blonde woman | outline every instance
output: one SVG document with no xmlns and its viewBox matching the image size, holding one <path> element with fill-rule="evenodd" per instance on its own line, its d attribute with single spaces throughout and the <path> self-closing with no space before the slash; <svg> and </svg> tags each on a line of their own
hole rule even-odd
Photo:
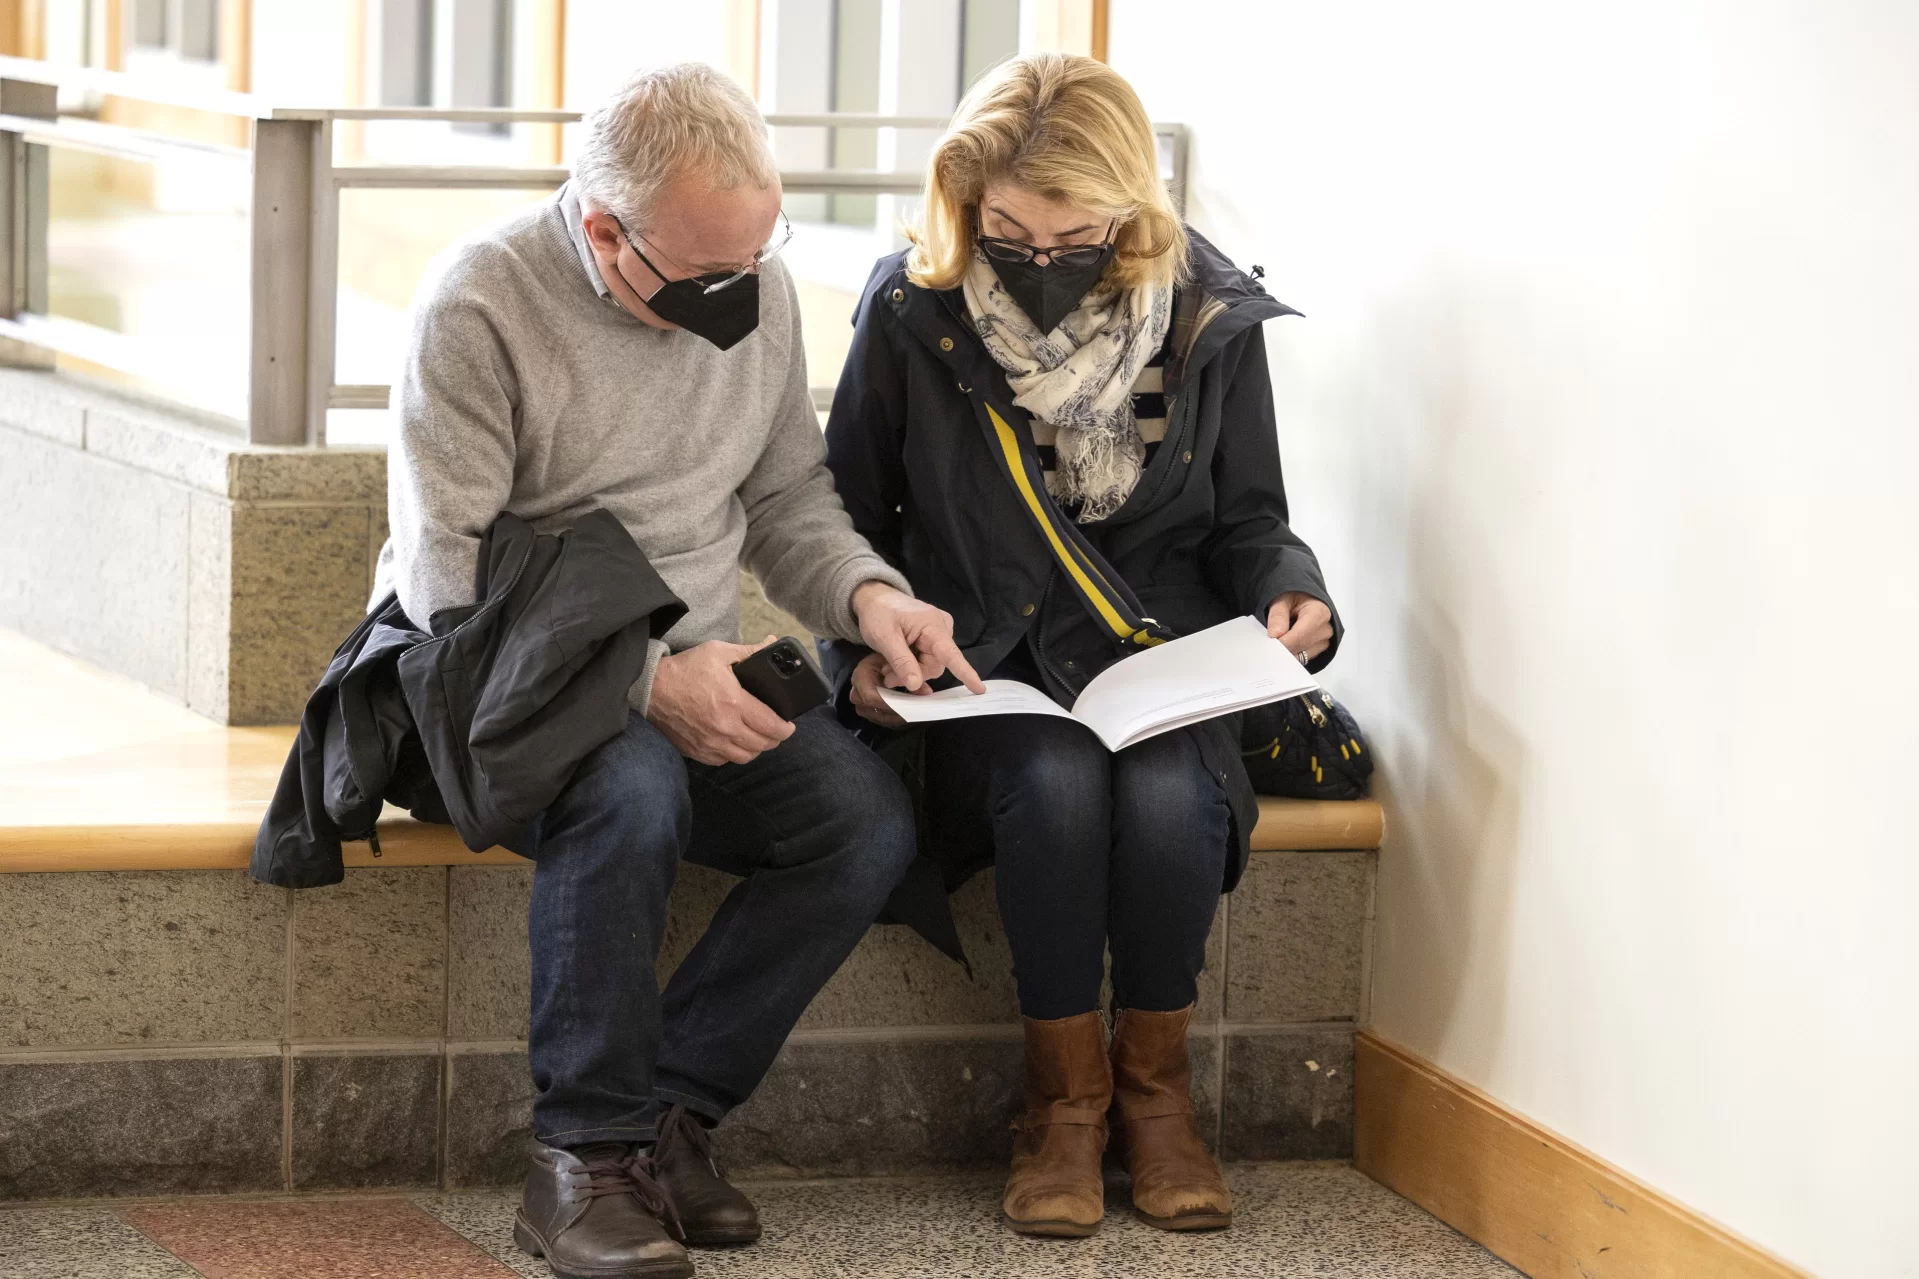
<svg viewBox="0 0 1919 1279">
<path fill-rule="evenodd" d="M 1067 706 L 1094 675 L 1144 645 L 1249 613 L 1315 669 L 1330 660 L 1340 634 L 1315 556 L 1288 527 L 1261 321 L 1290 312 L 1179 220 L 1159 179 L 1155 140 L 1140 101 L 1122 77 L 1089 58 L 1048 54 L 1009 61 L 972 90 L 929 161 L 925 213 L 910 251 L 879 261 L 866 288 L 827 431 L 829 464 L 856 528 L 931 602 L 954 615 L 956 637 L 976 670 L 1029 683 Z M 888 671 L 878 656 L 840 642 L 828 654 L 843 682 L 842 713 L 865 718 L 920 778 L 926 846 L 950 887 L 992 862 L 1025 1028 L 1026 1097 L 1003 1206 L 1010 1227 L 1025 1234 L 1087 1236 L 1104 1215 L 1100 1167 L 1110 1116 L 1142 1220 L 1173 1231 L 1229 1226 L 1232 1198 L 1193 1123 L 1186 1035 L 1218 897 L 1242 872 L 1257 808 L 1238 753 L 1236 718 L 1169 732 L 1113 754 L 1072 720 L 1010 715 L 929 725 L 910 739 L 878 694 Z M 1109 1048 L 1098 1006 L 1108 950 L 1116 1014 Z"/>
</svg>

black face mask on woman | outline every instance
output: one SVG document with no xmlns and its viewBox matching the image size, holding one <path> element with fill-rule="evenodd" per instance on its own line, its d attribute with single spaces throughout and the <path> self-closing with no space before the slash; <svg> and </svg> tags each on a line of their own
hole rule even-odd
<svg viewBox="0 0 1919 1279">
<path fill-rule="evenodd" d="M 759 277 L 757 273 L 718 272 L 679 280 L 667 280 L 644 302 L 656 315 L 706 340 L 724 352 L 754 332 L 759 322 Z M 642 262 L 664 281 L 664 275 L 629 237 L 627 242 Z"/>
<path fill-rule="evenodd" d="M 1050 261 L 1045 267 L 1035 263 L 1033 247 L 1016 241 L 980 235 L 977 242 L 1010 296 L 1035 324 L 1042 335 L 1050 334 L 1098 283 L 1114 250 L 1111 241 L 1100 245 L 1072 246 L 1045 251 Z"/>
</svg>

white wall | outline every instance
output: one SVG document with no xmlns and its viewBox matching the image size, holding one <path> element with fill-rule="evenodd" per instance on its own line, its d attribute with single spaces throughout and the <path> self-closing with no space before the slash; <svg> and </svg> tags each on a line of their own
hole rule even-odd
<svg viewBox="0 0 1919 1279">
<path fill-rule="evenodd" d="M 1626 0 L 1577 6 L 1512 0 L 1189 3 L 1113 0 L 1111 57 L 1157 117 L 1195 126 L 1193 221 L 1308 316 L 1268 325 L 1296 525 L 1320 550 L 1351 632 L 1330 680 L 1378 738 L 1389 811 L 1372 1007 L 1376 1028 L 1622 1167 L 1828 1279 L 1919 1276 L 1910 1236 L 1915 1217 L 1919 843 L 1899 806 L 1919 745 L 1919 7 L 1906 0 Z"/>
</svg>

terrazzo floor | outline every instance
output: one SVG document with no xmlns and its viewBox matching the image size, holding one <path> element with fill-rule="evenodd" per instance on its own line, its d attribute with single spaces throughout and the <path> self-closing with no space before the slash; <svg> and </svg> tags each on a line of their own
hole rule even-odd
<svg viewBox="0 0 1919 1279">
<path fill-rule="evenodd" d="M 1233 1229 L 1210 1235 L 1172 1235 L 1148 1228 L 1131 1218 L 1123 1185 L 1109 1185 L 1108 1216 L 1100 1234 L 1084 1241 L 1036 1241 L 1013 1236 L 998 1221 L 998 1176 L 743 1183 L 760 1207 L 767 1234 L 751 1248 L 697 1251 L 697 1274 L 715 1279 L 936 1279 L 1161 1279 L 1168 1276 L 1275 1279 L 1510 1279 L 1519 1274 L 1470 1241 L 1343 1163 L 1229 1165 L 1237 1206 Z M 265 1200 L 208 1199 L 107 1206 L 0 1208 L 0 1279 L 513 1279 L 550 1279 L 551 1271 L 512 1245 L 511 1224 L 517 1195 L 489 1193 Z"/>
</svg>

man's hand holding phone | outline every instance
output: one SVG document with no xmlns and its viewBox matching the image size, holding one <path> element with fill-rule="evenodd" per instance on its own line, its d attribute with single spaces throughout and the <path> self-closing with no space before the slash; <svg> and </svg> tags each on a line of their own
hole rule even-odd
<svg viewBox="0 0 1919 1279">
<path fill-rule="evenodd" d="M 646 718 L 686 757 L 702 764 L 746 763 L 783 742 L 794 732 L 794 725 L 743 688 L 732 667 L 778 640 L 770 635 L 760 645 L 743 645 L 714 640 L 660 659 L 655 672 Z"/>
</svg>

